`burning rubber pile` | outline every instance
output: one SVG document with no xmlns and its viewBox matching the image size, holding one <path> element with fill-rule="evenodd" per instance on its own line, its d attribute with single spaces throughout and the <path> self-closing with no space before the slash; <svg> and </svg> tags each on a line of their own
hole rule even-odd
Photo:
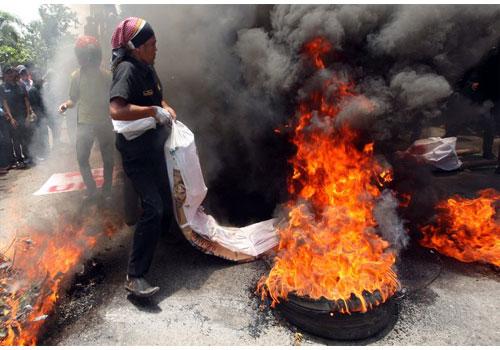
<svg viewBox="0 0 500 350">
<path fill-rule="evenodd" d="M 497 213 L 497 207 L 500 203 L 500 193 L 492 189 L 486 189 L 479 192 L 477 198 L 469 199 L 456 195 L 439 203 L 436 208 L 438 213 L 434 223 L 423 226 L 421 230 L 424 237 L 420 242 L 423 246 L 434 249 L 443 254 L 464 262 L 479 262 L 488 263 L 500 267 L 500 219 Z"/>
<path fill-rule="evenodd" d="M 346 104 L 354 99 L 360 108 L 372 109 L 371 102 L 355 91 L 355 86 L 346 76 L 326 70 L 322 56 L 330 53 L 332 45 L 319 36 L 305 44 L 303 52 L 310 60 L 319 74 L 329 74 L 319 89 L 315 89 L 299 103 L 298 120 L 294 129 L 292 142 L 296 147 L 296 155 L 290 160 L 293 170 L 288 187 L 291 199 L 285 205 L 287 217 L 279 228 L 280 242 L 274 264 L 268 276 L 262 278 L 258 286 L 263 298 L 269 296 L 273 306 L 289 303 L 289 298 L 323 302 L 327 307 L 321 311 L 331 318 L 322 321 L 332 322 L 347 315 L 369 313 L 388 301 L 398 288 L 399 284 L 393 267 L 397 256 L 391 248 L 391 244 L 379 235 L 374 209 L 382 197 L 384 182 L 390 181 L 391 173 L 380 165 L 374 157 L 372 142 L 360 146 L 358 133 L 348 126 L 339 124 L 337 118 Z M 352 336 L 366 337 L 386 326 L 386 319 L 378 327 Z M 334 338 L 341 338 L 342 334 L 327 333 L 322 335 Z"/>
<path fill-rule="evenodd" d="M 52 230 L 48 231 L 36 230 L 29 227 L 21 227 L 17 238 L 4 254 L 0 255 L 0 345 L 37 345 L 39 334 L 46 321 L 54 310 L 63 290 L 64 285 L 70 282 L 74 272 L 96 245 L 101 237 L 106 236 L 110 237 L 118 229 L 112 215 L 107 215 L 99 230 L 94 230 L 95 226 L 90 224 L 91 220 L 82 224 L 76 224 L 65 218 L 61 218 Z"/>
</svg>

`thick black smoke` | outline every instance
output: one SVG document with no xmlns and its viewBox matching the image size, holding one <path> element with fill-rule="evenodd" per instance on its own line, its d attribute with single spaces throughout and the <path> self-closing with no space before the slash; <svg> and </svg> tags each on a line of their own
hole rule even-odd
<svg viewBox="0 0 500 350">
<path fill-rule="evenodd" d="M 271 14 L 271 30 L 256 28 L 240 31 L 236 48 L 242 62 L 242 73 L 249 88 L 253 91 L 267 91 L 276 101 L 285 96 L 298 101 L 322 84 L 334 74 L 354 81 L 359 93 L 371 101 L 372 108 L 367 108 L 362 97 L 354 97 L 345 101 L 340 114 L 335 118 L 338 124 L 347 123 L 375 140 L 379 150 L 390 153 L 407 146 L 409 142 L 417 138 L 424 124 L 446 118 L 461 119 L 475 117 L 464 113 L 478 110 L 483 107 L 461 108 L 457 103 L 447 108 L 448 99 L 470 68 L 477 64 L 500 37 L 500 6 L 448 6 L 410 5 L 391 6 L 341 5 L 281 5 L 275 7 Z M 379 232 L 399 250 L 409 242 L 397 213 L 397 202 L 389 192 L 384 192 L 376 206 L 374 213 L 379 225 Z M 305 43 L 318 36 L 322 36 L 332 43 L 334 53 L 325 55 L 326 69 L 313 75 L 304 62 L 302 50 Z M 436 195 L 431 190 L 415 196 L 419 203 L 420 212 L 424 213 L 426 208 L 431 208 Z"/>
<path fill-rule="evenodd" d="M 195 133 L 204 175 L 210 189 L 209 198 L 216 198 L 213 207 L 218 218 L 225 214 L 235 223 L 268 217 L 279 201 L 286 200 L 287 159 L 292 151 L 284 135 L 273 131 L 293 119 L 297 102 L 310 91 L 327 79 L 332 72 L 355 82 L 357 91 L 373 103 L 369 110 L 359 97 L 348 99 L 338 117 L 338 123 L 347 123 L 363 131 L 376 141 L 376 149 L 389 151 L 406 147 L 423 122 L 432 122 L 442 118 L 449 98 L 466 72 L 480 61 L 500 36 L 500 5 L 301 5 L 120 5 L 119 19 L 129 16 L 143 17 L 152 24 L 157 37 L 158 52 L 155 66 L 164 85 L 167 100 L 177 111 L 179 116 Z M 301 53 L 304 43 L 317 36 L 323 36 L 333 44 L 334 51 L 324 57 L 328 69 L 315 75 Z M 455 108 L 452 118 L 463 118 L 466 108 Z M 243 219 L 238 213 L 246 213 Z"/>
<path fill-rule="evenodd" d="M 271 13 L 272 29 L 254 28 L 240 31 L 236 49 L 243 63 L 242 71 L 248 86 L 255 91 L 264 90 L 273 95 L 293 94 L 298 84 L 307 85 L 307 77 L 301 57 L 301 48 L 306 41 L 321 35 L 333 43 L 336 53 L 329 61 L 329 66 L 346 72 L 357 84 L 360 93 L 371 99 L 375 107 L 369 115 L 352 105 L 342 116 L 345 121 L 351 118 L 354 126 L 369 130 L 374 140 L 395 142 L 409 129 L 418 129 L 424 121 L 431 121 L 440 116 L 445 108 L 448 97 L 467 70 L 474 66 L 500 38 L 500 6 L 393 5 L 281 5 L 275 7 Z"/>
<path fill-rule="evenodd" d="M 279 5 L 271 13 L 271 30 L 256 28 L 240 31 L 236 48 L 242 62 L 242 73 L 249 88 L 254 91 L 266 91 L 277 101 L 282 95 L 298 101 L 334 74 L 353 79 L 359 93 L 371 100 L 372 108 L 367 108 L 363 98 L 355 97 L 346 101 L 336 119 L 338 124 L 348 123 L 376 142 L 376 149 L 387 154 L 406 147 L 419 136 L 422 126 L 428 123 L 456 123 L 477 118 L 481 112 L 491 107 L 491 103 L 475 103 L 456 93 L 450 98 L 453 92 L 461 89 L 469 71 L 483 59 L 500 38 L 500 6 L 393 5 Z M 420 180 L 414 179 L 417 169 L 394 163 L 397 177 L 417 186 L 404 190 L 405 194 L 413 194 L 413 201 L 407 216 L 422 222 L 432 214 L 436 195 L 429 185 L 430 180 L 428 170 Z M 379 224 L 379 232 L 398 249 L 406 246 L 408 239 L 398 215 L 396 201 L 388 191 L 378 201 L 374 214 Z M 327 66 L 323 72 L 312 74 L 305 64 L 301 50 L 305 42 L 319 36 L 324 37 L 333 44 L 335 53 L 323 56 Z M 394 162 L 402 162 L 396 157 L 391 157 Z M 407 174 L 413 169 L 413 175 Z"/>
</svg>

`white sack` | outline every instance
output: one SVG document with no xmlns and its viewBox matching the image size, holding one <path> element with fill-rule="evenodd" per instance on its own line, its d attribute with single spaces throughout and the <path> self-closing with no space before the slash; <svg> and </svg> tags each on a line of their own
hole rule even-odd
<svg viewBox="0 0 500 350">
<path fill-rule="evenodd" d="M 138 137 L 148 130 L 156 128 L 156 121 L 154 117 L 146 117 L 148 118 L 143 118 L 136 120 L 127 121 L 121 120 L 112 120 L 113 127 L 115 132 L 121 134 L 128 140 L 132 140 Z"/>
<path fill-rule="evenodd" d="M 257 256 L 276 246 L 279 242 L 274 225 L 275 219 L 271 219 L 240 228 L 232 227 L 227 227 L 219 225 L 213 217 L 203 212 L 203 208 L 199 207 L 192 221 L 191 228 L 196 232 L 208 239 L 221 245 L 233 251 L 237 251 L 252 256 Z"/>
<path fill-rule="evenodd" d="M 193 133 L 181 122 L 175 121 L 172 126 L 171 134 L 165 145 L 165 155 L 172 194 L 175 206 L 181 196 L 182 210 L 178 213 L 178 209 L 174 210 L 177 222 L 185 234 L 189 228 L 193 231 L 211 241 L 217 243 L 231 251 L 256 257 L 277 245 L 279 241 L 277 233 L 274 227 L 274 219 L 268 220 L 241 228 L 220 226 L 212 216 L 206 214 L 200 206 L 206 195 L 207 190 L 202 173 Z M 180 173 L 183 184 L 182 191 L 174 187 L 174 170 Z M 185 217 L 180 223 L 179 213 Z"/>
<path fill-rule="evenodd" d="M 433 137 L 425 139 L 421 139 L 414 142 L 407 151 L 416 158 L 443 170 L 449 171 L 458 169 L 462 164 L 457 155 L 456 150 L 456 137 L 441 138 L 439 137 Z"/>
<path fill-rule="evenodd" d="M 188 222 L 183 226 L 191 226 L 193 219 L 207 192 L 207 188 L 204 181 L 194 139 L 194 135 L 185 125 L 178 121 L 172 124 L 171 134 L 165 145 L 165 153 L 170 184 L 171 192 L 173 195 L 174 191 L 173 168 L 180 170 L 182 178 L 186 191 L 186 199 L 183 205 L 184 213 Z"/>
</svg>

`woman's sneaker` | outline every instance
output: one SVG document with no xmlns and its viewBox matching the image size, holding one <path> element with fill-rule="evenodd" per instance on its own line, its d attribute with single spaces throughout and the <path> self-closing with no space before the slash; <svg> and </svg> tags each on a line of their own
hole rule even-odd
<svg viewBox="0 0 500 350">
<path fill-rule="evenodd" d="M 131 277 L 127 275 L 125 285 L 125 289 L 129 292 L 138 297 L 144 298 L 149 297 L 157 293 L 161 289 L 157 286 L 151 286 L 144 278 L 140 277 Z"/>
</svg>

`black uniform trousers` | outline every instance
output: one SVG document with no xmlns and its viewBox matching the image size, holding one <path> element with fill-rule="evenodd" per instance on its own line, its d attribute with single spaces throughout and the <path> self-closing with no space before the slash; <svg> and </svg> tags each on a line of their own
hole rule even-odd
<svg viewBox="0 0 500 350">
<path fill-rule="evenodd" d="M 14 151 L 16 161 L 22 161 L 28 159 L 31 155 L 29 151 L 29 147 L 32 135 L 32 131 L 30 126 L 27 127 L 25 124 L 26 119 L 16 119 L 17 123 L 17 128 L 10 126 L 10 133 L 12 141 L 13 153 Z"/>
<path fill-rule="evenodd" d="M 493 146 L 494 138 L 496 134 L 500 133 L 500 101 L 496 101 L 494 106 L 490 112 L 482 116 L 481 122 L 483 129 L 483 155 L 493 157 Z M 500 146 L 499 149 L 499 155 L 498 157 L 500 165 Z"/>
<path fill-rule="evenodd" d="M 123 168 L 140 198 L 142 209 L 142 214 L 136 225 L 133 240 L 133 244 L 129 260 L 128 275 L 132 277 L 142 277 L 148 272 L 160 234 L 168 229 L 172 213 L 172 202 L 164 152 L 164 145 L 170 129 L 164 126 L 158 125 L 156 129 L 149 130 L 137 138 L 128 141 L 121 135 L 117 133 L 116 146 L 122 156 Z"/>
<path fill-rule="evenodd" d="M 10 125 L 3 115 L 0 115 L 0 168 L 5 168 L 12 164 L 14 160 L 12 149 L 11 135 L 10 130 Z"/>
</svg>

